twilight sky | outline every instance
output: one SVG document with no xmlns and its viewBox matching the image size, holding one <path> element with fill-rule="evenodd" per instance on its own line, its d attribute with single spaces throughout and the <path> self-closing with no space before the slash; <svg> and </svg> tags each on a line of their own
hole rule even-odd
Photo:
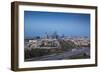
<svg viewBox="0 0 100 73">
<path fill-rule="evenodd" d="M 24 37 L 27 38 L 32 38 L 34 36 L 42 36 L 46 33 L 51 34 L 55 32 L 56 32 L 60 35 L 65 34 L 63 35 L 70 36 L 90 36 L 90 14 L 86 14 L 72 13 L 64 13 L 58 12 L 60 13 L 56 12 L 47 12 L 31 11 L 24 11 Z"/>
</svg>

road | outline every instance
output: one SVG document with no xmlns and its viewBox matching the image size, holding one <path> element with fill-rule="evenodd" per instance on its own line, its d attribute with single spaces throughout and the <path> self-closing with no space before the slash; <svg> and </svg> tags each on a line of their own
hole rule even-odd
<svg viewBox="0 0 100 73">
<path fill-rule="evenodd" d="M 28 61 L 32 61 L 37 60 L 41 61 L 48 60 L 61 60 L 66 58 L 66 59 L 71 57 L 72 56 L 79 55 L 77 54 L 82 54 L 87 53 L 85 54 L 90 55 L 90 49 L 88 48 L 82 48 L 78 49 L 74 48 L 73 50 L 67 51 L 62 53 L 49 55 L 41 57 L 42 58 L 34 58 L 28 59 Z"/>
</svg>

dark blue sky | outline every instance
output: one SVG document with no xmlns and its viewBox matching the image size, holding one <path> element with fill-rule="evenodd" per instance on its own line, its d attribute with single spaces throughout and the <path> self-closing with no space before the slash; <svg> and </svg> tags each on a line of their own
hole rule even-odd
<svg viewBox="0 0 100 73">
<path fill-rule="evenodd" d="M 53 34 L 51 33 L 56 32 L 60 35 L 65 34 L 63 35 L 70 36 L 90 36 L 90 14 L 86 14 L 72 13 L 64 13 L 58 12 L 60 13 L 56 12 L 47 12 L 31 11 L 24 11 L 24 37 L 26 38 L 30 38 L 30 37 L 32 38 L 34 36 L 42 36 L 47 32 L 49 34 Z"/>
</svg>

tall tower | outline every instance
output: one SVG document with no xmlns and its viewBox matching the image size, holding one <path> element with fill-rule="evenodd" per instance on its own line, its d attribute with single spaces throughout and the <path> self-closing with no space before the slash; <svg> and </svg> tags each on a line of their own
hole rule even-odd
<svg viewBox="0 0 100 73">
<path fill-rule="evenodd" d="M 45 39 L 49 39 L 49 34 L 48 36 L 47 32 L 45 32 Z"/>
<path fill-rule="evenodd" d="M 54 32 L 52 36 L 53 39 L 57 39 L 58 37 L 58 36 L 57 32 Z"/>
</svg>

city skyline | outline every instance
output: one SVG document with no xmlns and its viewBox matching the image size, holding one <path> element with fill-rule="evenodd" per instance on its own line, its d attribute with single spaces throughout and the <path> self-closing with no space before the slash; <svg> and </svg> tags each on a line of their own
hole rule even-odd
<svg viewBox="0 0 100 73">
<path fill-rule="evenodd" d="M 58 12 L 60 13 L 56 12 L 47 12 L 31 11 L 24 11 L 24 38 L 32 38 L 34 36 L 42 36 L 47 32 L 48 34 L 52 34 L 53 32 L 57 32 L 58 35 L 62 35 L 64 34 L 66 36 L 90 36 L 90 14 L 86 14 L 72 13 L 64 13 Z"/>
</svg>

